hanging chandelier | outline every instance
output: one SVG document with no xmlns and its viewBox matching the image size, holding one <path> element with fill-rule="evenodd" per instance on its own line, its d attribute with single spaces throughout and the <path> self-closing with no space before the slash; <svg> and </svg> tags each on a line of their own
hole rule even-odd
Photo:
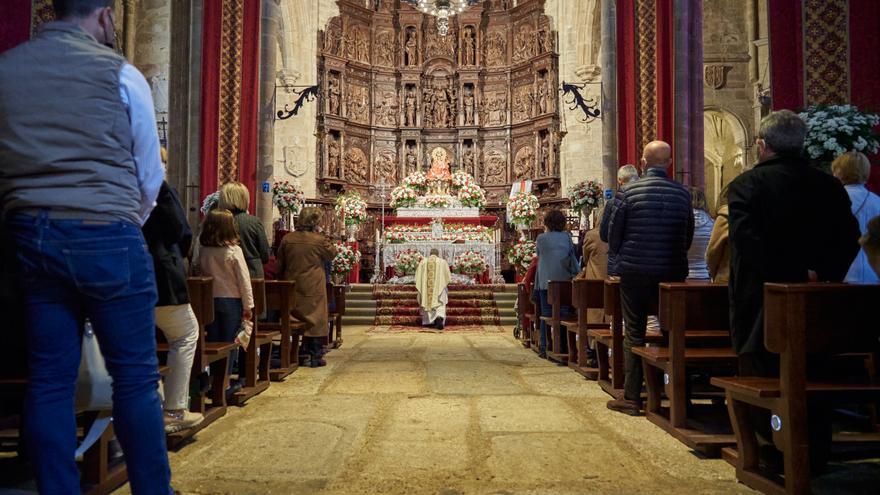
<svg viewBox="0 0 880 495">
<path fill-rule="evenodd" d="M 463 12 L 467 6 L 477 4 L 481 0 L 404 0 L 419 9 L 425 14 L 437 17 L 437 29 L 439 34 L 443 36 L 447 36 L 449 29 L 449 21 L 450 17 Z"/>
</svg>

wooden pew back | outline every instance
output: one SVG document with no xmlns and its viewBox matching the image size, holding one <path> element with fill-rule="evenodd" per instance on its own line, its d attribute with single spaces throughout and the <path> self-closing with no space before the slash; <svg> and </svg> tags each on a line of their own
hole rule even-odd
<svg viewBox="0 0 880 495">
<path fill-rule="evenodd" d="M 561 306 L 566 305 L 572 306 L 572 286 L 571 281 L 548 281 L 548 304 L 550 304 L 553 309 L 553 313 L 552 315 L 554 319 L 559 319 Z"/>
<path fill-rule="evenodd" d="M 662 328 L 667 329 L 675 327 L 691 330 L 729 330 L 729 305 L 728 286 L 724 285 L 705 282 L 688 282 L 686 283 L 667 283 L 661 284 L 659 299 L 659 318 Z"/>
<path fill-rule="evenodd" d="M 572 281 L 571 288 L 571 300 L 573 307 L 577 310 L 600 309 L 604 309 L 605 293 L 605 281 L 598 279 L 577 279 Z"/>
</svg>

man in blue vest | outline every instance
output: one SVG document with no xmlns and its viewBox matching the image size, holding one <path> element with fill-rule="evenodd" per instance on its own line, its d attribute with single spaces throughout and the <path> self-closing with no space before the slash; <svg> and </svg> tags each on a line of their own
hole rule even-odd
<svg viewBox="0 0 880 495">
<path fill-rule="evenodd" d="M 79 493 L 79 479 L 74 457 L 76 438 L 74 393 L 80 358 L 81 334 L 85 318 L 91 322 L 113 381 L 114 428 L 125 455 L 133 493 L 171 493 L 161 405 L 157 389 L 159 379 L 155 343 L 154 311 L 157 295 L 152 261 L 140 229 L 153 207 L 164 176 L 150 90 L 143 76 L 112 49 L 116 33 L 111 0 L 54 0 L 58 22 L 47 23 L 34 39 L 0 55 L 0 208 L 20 264 L 18 276 L 24 299 L 30 372 L 26 403 L 27 424 L 25 436 L 41 493 Z"/>
</svg>

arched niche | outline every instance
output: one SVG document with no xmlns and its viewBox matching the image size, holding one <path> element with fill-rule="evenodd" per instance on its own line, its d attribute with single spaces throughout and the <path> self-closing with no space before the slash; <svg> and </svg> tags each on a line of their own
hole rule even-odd
<svg viewBox="0 0 880 495">
<path fill-rule="evenodd" d="M 709 204 L 711 212 L 714 213 L 721 190 L 743 171 L 748 140 L 746 128 L 741 119 L 733 113 L 718 107 L 706 107 L 704 111 L 704 144 L 705 166 L 705 191 Z"/>
</svg>

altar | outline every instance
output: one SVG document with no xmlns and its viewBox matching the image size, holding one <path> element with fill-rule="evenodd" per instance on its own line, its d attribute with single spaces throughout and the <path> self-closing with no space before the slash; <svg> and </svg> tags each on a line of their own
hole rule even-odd
<svg viewBox="0 0 880 495">
<path fill-rule="evenodd" d="M 498 217 L 480 214 L 480 209 L 485 202 L 485 193 L 472 176 L 462 171 L 450 172 L 448 155 L 443 148 L 438 147 L 431 153 L 432 165 L 427 174 L 417 172 L 405 178 L 400 186 L 392 191 L 392 205 L 396 215 L 385 217 L 381 253 L 381 267 L 386 279 L 403 280 L 412 275 L 420 259 L 430 255 L 431 250 L 437 249 L 440 257 L 446 260 L 454 272 L 471 276 L 476 283 L 490 283 L 496 273 L 500 259 L 495 229 Z"/>
</svg>

